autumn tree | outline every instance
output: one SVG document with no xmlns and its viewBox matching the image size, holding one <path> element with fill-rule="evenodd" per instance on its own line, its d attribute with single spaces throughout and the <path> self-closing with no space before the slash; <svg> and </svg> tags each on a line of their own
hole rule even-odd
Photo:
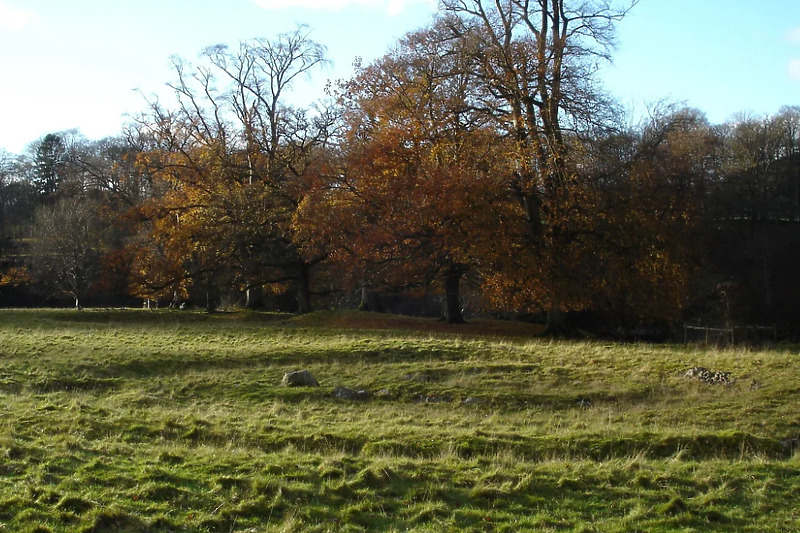
<svg viewBox="0 0 800 533">
<path fill-rule="evenodd" d="M 449 18 L 451 38 L 462 50 L 468 50 L 471 61 L 470 72 L 483 86 L 482 107 L 513 141 L 514 170 L 508 181 L 509 193 L 515 197 L 518 207 L 517 222 L 524 227 L 520 231 L 510 226 L 506 241 L 515 251 L 507 264 L 498 264 L 494 284 L 501 304 L 517 308 L 546 309 L 551 329 L 560 329 L 564 311 L 584 308 L 589 304 L 588 293 L 581 285 L 588 274 L 581 238 L 591 230 L 594 203 L 591 190 L 584 182 L 574 156 L 584 138 L 605 127 L 614 108 L 610 101 L 598 90 L 594 73 L 599 62 L 608 59 L 612 43 L 613 27 L 628 11 L 600 1 L 578 2 L 558 0 L 491 2 L 483 0 L 443 0 L 442 5 Z"/>
<path fill-rule="evenodd" d="M 263 287 L 281 288 L 292 285 L 296 288 L 298 310 L 305 312 L 311 309 L 310 272 L 318 258 L 303 258 L 297 251 L 291 228 L 294 213 L 309 186 L 319 154 L 323 153 L 332 119 L 326 111 L 313 112 L 289 106 L 285 101 L 293 81 L 324 63 L 323 48 L 309 38 L 304 27 L 292 33 L 279 35 L 275 40 L 259 39 L 243 42 L 236 51 L 220 45 L 203 51 L 203 63 L 195 68 L 178 58 L 174 62 L 177 80 L 172 86 L 177 97 L 177 107 L 171 110 L 153 102 L 150 115 L 142 119 L 139 126 L 152 141 L 153 147 L 139 158 L 149 174 L 167 186 L 164 195 L 145 208 L 151 218 L 153 240 L 159 244 L 166 260 L 155 265 L 173 264 L 171 269 L 148 273 L 148 263 L 143 263 L 142 279 L 161 279 L 159 285 L 191 282 L 241 287 L 248 292 Z"/>
<path fill-rule="evenodd" d="M 594 295 L 593 309 L 612 313 L 617 327 L 622 331 L 639 323 L 657 320 L 671 322 L 679 318 L 687 303 L 699 271 L 704 243 L 700 228 L 707 189 L 718 176 L 718 137 L 703 115 L 692 109 L 667 108 L 655 109 L 647 122 L 636 128 L 597 138 L 585 145 L 588 149 L 583 163 L 590 173 L 599 203 L 592 234 L 585 240 L 591 245 L 595 274 L 590 292 Z"/>
<path fill-rule="evenodd" d="M 320 247 L 329 249 L 341 268 L 348 272 L 355 284 L 377 289 L 418 288 L 438 284 L 444 292 L 443 318 L 450 323 L 463 322 L 459 288 L 462 277 L 476 266 L 480 235 L 494 224 L 486 221 L 499 173 L 502 140 L 473 107 L 474 81 L 464 70 L 464 55 L 448 54 L 441 24 L 404 36 L 395 49 L 372 64 L 359 69 L 355 77 L 343 86 L 344 128 L 338 172 L 330 172 L 326 189 L 306 198 L 298 230 L 306 240 L 305 252 L 318 253 Z"/>
</svg>

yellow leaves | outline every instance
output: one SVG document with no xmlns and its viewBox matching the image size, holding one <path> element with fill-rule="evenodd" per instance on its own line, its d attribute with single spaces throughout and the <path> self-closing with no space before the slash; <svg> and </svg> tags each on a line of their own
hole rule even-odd
<svg viewBox="0 0 800 533">
<path fill-rule="evenodd" d="M 28 285 L 33 281 L 33 277 L 26 267 L 10 267 L 3 272 L 0 272 L 0 286 L 18 287 Z"/>
</svg>

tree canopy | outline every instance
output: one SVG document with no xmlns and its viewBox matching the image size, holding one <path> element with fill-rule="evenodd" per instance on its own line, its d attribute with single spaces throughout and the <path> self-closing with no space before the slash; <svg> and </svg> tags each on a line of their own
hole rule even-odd
<svg viewBox="0 0 800 533">
<path fill-rule="evenodd" d="M 147 111 L 131 121 L 119 137 L 90 142 L 75 132 L 52 132 L 33 144 L 26 155 L 0 158 L 0 287 L 39 287 L 46 295 L 67 294 L 78 304 L 93 296 L 193 302 L 211 310 L 226 302 L 307 312 L 318 306 L 356 305 L 359 294 L 403 294 L 410 298 L 439 299 L 442 319 L 459 324 L 470 312 L 541 318 L 554 334 L 566 331 L 568 316 L 591 316 L 619 333 L 639 325 L 687 320 L 755 322 L 800 316 L 796 271 L 800 216 L 800 110 L 788 106 L 772 117 L 741 116 L 725 124 L 711 125 L 701 111 L 676 105 L 655 105 L 649 117 L 636 125 L 603 90 L 596 73 L 598 66 L 612 57 L 615 25 L 635 5 L 600 1 L 444 0 L 431 23 L 406 35 L 376 61 L 358 64 L 353 77 L 328 86 L 326 99 L 299 107 L 291 96 L 296 81 L 325 65 L 325 50 L 302 25 L 286 34 L 205 48 L 196 63 L 173 57 L 172 101 L 151 99 Z"/>
</svg>

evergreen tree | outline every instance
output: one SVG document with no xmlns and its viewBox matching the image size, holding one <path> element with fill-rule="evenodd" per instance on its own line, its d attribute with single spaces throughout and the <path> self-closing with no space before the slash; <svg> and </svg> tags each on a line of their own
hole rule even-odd
<svg viewBox="0 0 800 533">
<path fill-rule="evenodd" d="M 50 133 L 44 137 L 35 149 L 33 173 L 32 180 L 36 191 L 40 197 L 44 199 L 52 196 L 58 189 L 62 180 L 66 154 L 66 147 L 62 138 L 56 134 Z"/>
</svg>

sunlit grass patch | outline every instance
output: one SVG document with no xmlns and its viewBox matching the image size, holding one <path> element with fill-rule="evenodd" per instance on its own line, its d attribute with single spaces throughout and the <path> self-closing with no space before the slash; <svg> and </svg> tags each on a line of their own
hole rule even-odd
<svg viewBox="0 0 800 533">
<path fill-rule="evenodd" d="M 525 327 L 493 325 L 483 333 L 423 320 L 356 314 L 319 313 L 306 317 L 252 313 L 207 314 L 163 311 L 2 311 L 0 317 L 0 522 L 10 531 L 455 531 L 793 530 L 800 527 L 793 505 L 800 491 L 800 420 L 794 399 L 800 387 L 796 347 L 720 350 L 678 346 L 547 340 L 524 334 Z M 733 372 L 733 383 L 714 386 L 685 378 L 684 371 L 695 365 Z M 321 383 L 318 388 L 280 386 L 284 372 L 308 368 Z M 336 387 L 366 391 L 358 400 L 335 397 Z"/>
</svg>

